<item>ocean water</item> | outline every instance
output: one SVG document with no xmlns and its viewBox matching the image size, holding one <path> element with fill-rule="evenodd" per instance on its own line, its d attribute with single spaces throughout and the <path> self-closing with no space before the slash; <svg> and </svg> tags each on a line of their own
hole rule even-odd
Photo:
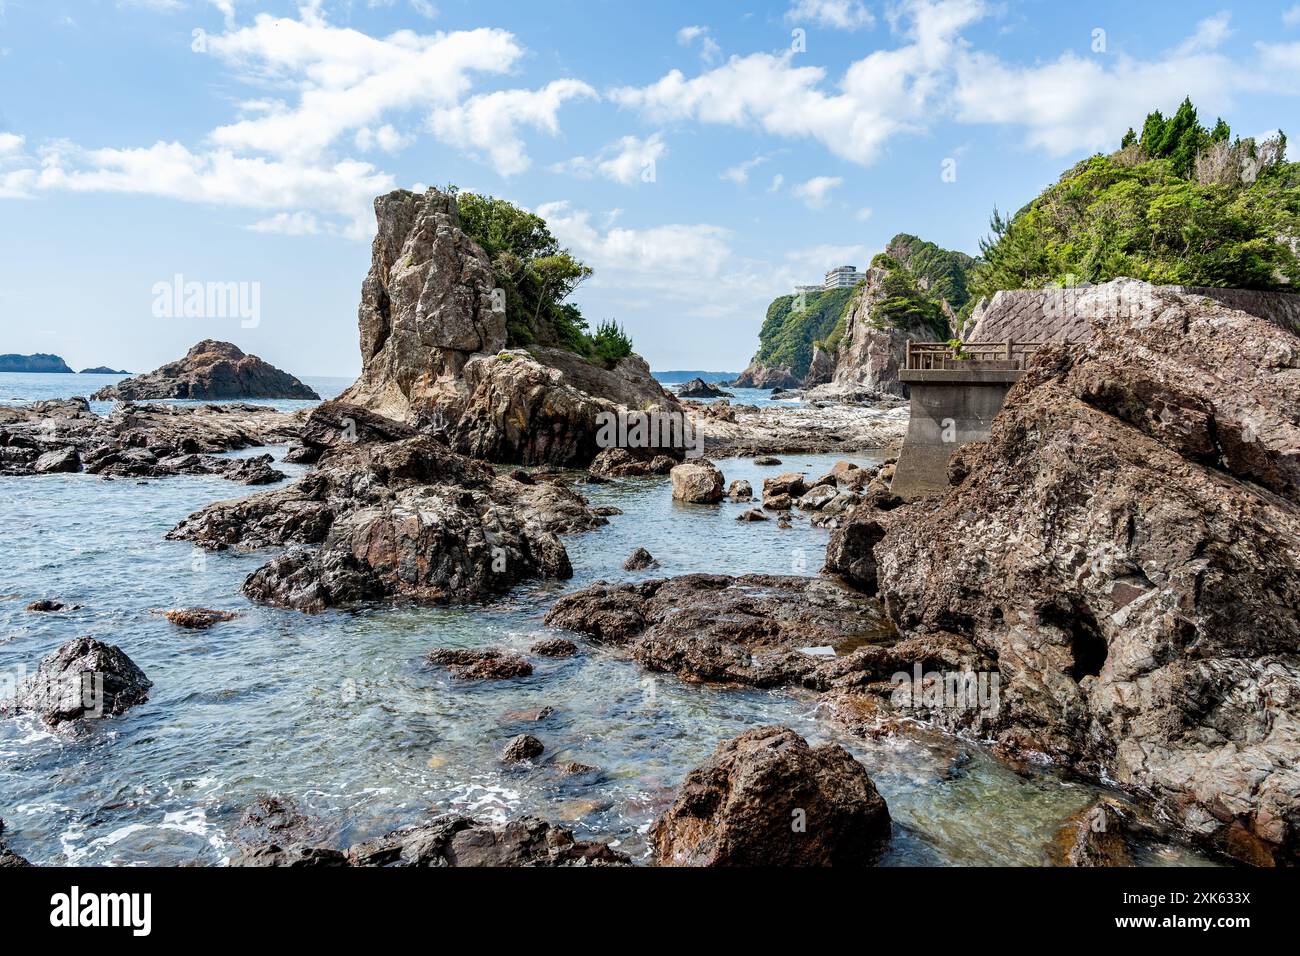
<svg viewBox="0 0 1300 956">
<path fill-rule="evenodd" d="M 224 864 L 235 850 L 234 834 L 245 807 L 262 795 L 290 797 L 317 822 L 319 841 L 342 847 L 450 809 L 497 820 L 529 812 L 571 826 L 579 835 L 609 839 L 638 859 L 646 858 L 646 830 L 687 772 L 710 755 L 719 742 L 755 725 L 785 723 L 814 741 L 839 740 L 864 762 L 888 803 L 896 825 L 884 864 L 1043 864 L 1055 829 L 1101 792 L 1044 768 L 1015 772 L 969 742 L 924 735 L 868 740 L 840 737 L 806 693 L 710 688 L 649 674 L 614 652 L 588 647 L 572 660 L 535 659 L 531 678 L 507 682 L 459 683 L 421 662 L 431 648 L 496 646 L 523 651 L 550 631 L 541 618 L 558 595 L 600 579 L 625 580 L 690 572 L 817 573 L 828 534 L 800 519 L 788 530 L 734 520 L 742 506 L 676 504 L 663 477 L 581 487 L 592 501 L 624 510 L 606 527 L 564 539 L 576 572 L 572 581 L 529 585 L 486 607 L 438 608 L 394 604 L 308 615 L 251 604 L 238 587 L 270 554 L 209 553 L 162 537 L 177 521 L 211 501 L 249 495 L 250 489 L 204 475 L 138 482 L 60 475 L 0 479 L 0 537 L 7 545 L 0 571 L 0 696 L 50 652 L 74 636 L 89 635 L 121 646 L 155 683 L 147 703 L 77 734 L 51 732 L 29 716 L 0 720 L 0 811 L 12 849 L 40 864 Z M 198 633 L 177 629 L 157 614 L 160 609 L 195 605 L 235 610 L 239 618 Z M 793 455 L 777 470 L 742 460 L 718 461 L 727 478 L 760 479 L 781 469 L 824 474 L 835 458 Z M 548 748 L 534 766 L 505 766 L 497 757 L 505 740 L 523 731 L 537 735 Z M 621 562 L 638 545 L 648 548 L 663 565 L 649 572 L 624 573 Z M 1174 847 L 1150 847 L 1142 863 L 1197 863 L 1197 857 Z M 24 605 L 47 596 L 83 607 L 61 614 L 29 614 Z M 593 777 L 564 778 L 551 766 L 569 760 L 601 768 Z M 523 713 L 547 705 L 556 713 L 544 722 L 526 720 Z M 6 395 L 24 386 L 0 382 Z M 304 468 L 281 465 L 293 477 Z"/>
</svg>

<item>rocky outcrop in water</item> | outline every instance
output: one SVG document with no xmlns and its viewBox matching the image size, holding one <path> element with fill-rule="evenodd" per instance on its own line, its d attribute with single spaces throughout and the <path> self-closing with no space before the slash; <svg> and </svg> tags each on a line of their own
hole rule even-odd
<svg viewBox="0 0 1300 956">
<path fill-rule="evenodd" d="M 913 649 L 894 654 L 869 643 L 871 634 L 885 639 L 892 631 L 877 602 L 829 580 L 765 575 L 730 576 L 693 574 L 630 584 L 599 583 L 559 599 L 546 616 L 546 623 L 584 634 L 594 643 L 621 647 L 648 670 L 675 674 L 682 680 L 763 687 L 800 685 L 820 690 L 889 677 Z M 836 657 L 837 646 L 846 656 Z"/>
<path fill-rule="evenodd" d="M 237 501 L 217 503 L 189 517 L 167 535 L 215 550 L 233 547 L 245 550 L 290 546 L 290 550 L 251 574 L 242 591 L 256 601 L 313 612 L 329 607 L 394 597 L 439 603 L 483 600 L 531 578 L 567 578 L 572 572 L 566 550 L 556 535 L 605 524 L 574 491 L 555 483 L 526 483 L 497 473 L 488 465 L 456 453 L 434 438 L 419 435 L 392 442 L 364 441 L 360 433 L 322 452 L 316 471 L 287 486 Z"/>
<path fill-rule="evenodd" d="M 677 866 L 859 866 L 872 864 L 890 837 L 891 823 L 886 803 L 876 790 L 865 768 L 838 744 L 813 747 L 787 727 L 761 727 L 721 744 L 711 759 L 688 774 L 672 807 L 652 826 L 651 839 L 659 864 Z"/>
<path fill-rule="evenodd" d="M 512 679 L 530 676 L 533 672 L 533 667 L 523 656 L 493 648 L 479 650 L 444 648 L 429 652 L 424 660 L 431 665 L 447 669 L 454 678 L 461 680 L 489 680 Z"/>
<path fill-rule="evenodd" d="M 968 446 L 953 458 L 947 497 L 884 511 L 866 504 L 831 540 L 827 567 L 883 597 L 891 617 L 906 634 L 967 640 L 1000 672 L 1001 707 L 934 713 L 935 721 L 999 740 L 1004 747 L 1042 753 L 1151 795 L 1163 814 L 1223 852 L 1250 861 L 1294 861 L 1300 850 L 1300 672 L 1300 479 L 1300 339 L 1270 323 L 1202 299 L 1120 281 L 1096 288 L 1092 339 L 1085 346 L 1045 348 L 1009 395 L 987 442 Z M 1121 294 L 1148 307 L 1121 315 L 1106 308 Z"/>
<path fill-rule="evenodd" d="M 194 630 L 205 630 L 219 623 L 227 622 L 236 618 L 238 614 L 234 612 L 197 607 L 167 610 L 164 615 L 169 622 L 179 627 Z"/>
<path fill-rule="evenodd" d="M 80 720 L 116 716 L 133 706 L 147 700 L 152 683 L 121 649 L 89 637 L 81 637 L 68 642 L 41 661 L 35 673 L 20 684 L 12 701 L 0 702 L 0 713 L 35 713 L 49 726 L 56 727 Z"/>
<path fill-rule="evenodd" d="M 244 484 L 266 484 L 284 479 L 269 455 L 242 458 L 218 457 L 218 453 L 289 442 L 298 434 L 300 419 L 265 407 L 245 404 L 178 406 L 123 403 L 105 418 L 94 414 L 85 398 L 36 402 L 25 406 L 0 408 L 0 475 L 29 475 L 80 472 L 115 478 L 158 478 L 184 474 L 218 475 Z"/>
<path fill-rule="evenodd" d="M 363 372 L 341 398 L 382 415 L 445 436 L 451 446 L 466 455 L 504 463 L 570 465 L 587 465 L 599 451 L 597 414 L 623 409 L 680 411 L 680 405 L 651 378 L 648 366 L 637 355 L 621 359 L 610 370 L 593 364 L 572 352 L 544 346 L 508 350 L 505 297 L 495 289 L 491 263 L 481 248 L 462 231 L 456 197 L 431 189 L 422 195 L 400 190 L 375 199 L 377 234 L 373 244 L 371 268 L 363 284 L 359 320 Z"/>
<path fill-rule="evenodd" d="M 1057 864 L 1072 867 L 1126 867 L 1134 865 L 1125 835 L 1129 828 L 1127 815 L 1111 803 L 1101 800 L 1075 815 L 1058 831 L 1053 848 Z"/>
<path fill-rule="evenodd" d="M 91 395 L 92 399 L 127 401 L 168 399 L 189 399 L 204 400 L 249 398 L 319 400 L 318 394 L 293 376 L 272 366 L 256 356 L 248 355 L 231 343 L 208 339 L 197 343 L 182 359 L 166 364 L 151 372 L 106 387 Z"/>
<path fill-rule="evenodd" d="M 732 397 L 732 393 L 726 391 L 698 377 L 680 385 L 676 392 L 679 398 L 717 398 Z"/>
<path fill-rule="evenodd" d="M 630 865 L 630 858 L 603 843 L 575 840 L 571 831 L 533 817 L 525 817 L 502 824 L 487 824 L 462 816 L 446 816 L 426 824 L 400 829 L 379 838 L 354 845 L 346 852 L 311 845 L 266 843 L 246 850 L 232 861 L 232 866 L 472 867 L 552 867 Z"/>
</svg>

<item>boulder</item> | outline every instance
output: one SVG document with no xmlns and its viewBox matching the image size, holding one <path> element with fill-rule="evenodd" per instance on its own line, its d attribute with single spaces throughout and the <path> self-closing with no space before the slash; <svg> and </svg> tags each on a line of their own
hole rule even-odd
<svg viewBox="0 0 1300 956">
<path fill-rule="evenodd" d="M 33 471 L 38 474 L 77 472 L 81 470 L 82 464 L 79 453 L 75 447 L 67 446 L 62 448 L 43 453 L 36 460 L 33 466 Z"/>
<path fill-rule="evenodd" d="M 746 510 L 737 516 L 736 520 L 744 522 L 758 522 L 771 520 L 761 509 L 755 508 L 751 508 Z"/>
<path fill-rule="evenodd" d="M 1038 752 L 1151 797 L 1162 815 L 1202 842 L 1242 859 L 1288 862 L 1300 858 L 1300 773 L 1292 758 L 1300 746 L 1300 518 L 1300 339 L 1275 325 L 1204 299 L 1120 279 L 1074 297 L 1093 334 L 1087 344 L 1043 348 L 1010 392 L 986 442 L 968 445 L 954 456 L 959 483 L 939 500 L 882 510 L 863 504 L 832 539 L 827 566 L 882 596 L 893 620 L 905 634 L 959 633 L 996 664 L 1002 680 L 1002 708 L 954 717 L 952 725 L 1020 751 Z M 1145 305 L 1117 310 L 1116 301 Z"/>
<path fill-rule="evenodd" d="M 636 548 L 625 561 L 623 566 L 624 570 L 631 571 L 642 570 L 653 567 L 658 566 L 658 562 L 649 551 L 643 548 Z"/>
<path fill-rule="evenodd" d="M 675 866 L 865 866 L 874 863 L 890 836 L 891 822 L 886 803 L 876 790 L 865 768 L 838 744 L 811 747 L 802 737 L 786 727 L 759 727 L 721 744 L 711 759 L 688 774 L 673 805 L 652 826 L 651 841 L 659 864 Z"/>
<path fill-rule="evenodd" d="M 81 637 L 68 642 L 41 661 L 35 673 L 20 684 L 13 700 L 0 704 L 0 708 L 9 713 L 31 712 L 39 715 L 46 724 L 56 727 L 74 721 L 121 715 L 132 706 L 145 702 L 152 683 L 121 649 L 89 637 Z"/>
<path fill-rule="evenodd" d="M 796 498 L 806 493 L 807 487 L 803 474 L 795 472 L 786 472 L 772 478 L 763 479 L 763 496 L 765 500 L 771 497 L 784 495 L 792 498 Z"/>
<path fill-rule="evenodd" d="M 249 398 L 319 400 L 318 394 L 293 376 L 272 366 L 256 356 L 247 355 L 234 344 L 209 339 L 201 341 L 191 348 L 184 358 L 164 365 L 152 372 L 122 381 L 99 390 L 90 398 L 105 401 L 131 401 L 165 399 L 236 399 Z"/>
<path fill-rule="evenodd" d="M 672 482 L 672 497 L 676 500 L 691 503 L 716 503 L 723 498 L 724 477 L 721 471 L 708 460 L 700 459 L 693 461 L 689 461 L 673 468 L 670 474 Z"/>
<path fill-rule="evenodd" d="M 529 761 L 541 755 L 545 749 L 543 743 L 536 737 L 526 734 L 520 734 L 508 741 L 502 752 L 502 760 L 509 763 Z"/>
<path fill-rule="evenodd" d="M 744 479 L 736 479 L 731 482 L 726 495 L 734 501 L 747 501 L 752 499 L 753 493 L 751 483 Z"/>
</svg>

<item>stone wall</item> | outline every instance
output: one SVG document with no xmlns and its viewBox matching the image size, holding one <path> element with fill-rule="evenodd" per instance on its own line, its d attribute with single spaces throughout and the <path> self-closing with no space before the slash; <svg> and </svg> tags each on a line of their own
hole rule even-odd
<svg viewBox="0 0 1300 956">
<path fill-rule="evenodd" d="M 1090 339 L 1092 332 L 1088 319 L 1142 314 L 1152 312 L 1151 296 L 1164 292 L 1202 296 L 1267 320 L 1296 334 L 1300 334 L 1300 295 L 1292 293 L 1182 286 L 1153 287 L 1134 283 L 1109 283 L 1103 286 L 1085 286 L 1031 290 L 1000 291 L 977 307 L 964 329 L 964 340 L 970 342 L 1082 342 Z"/>
</svg>

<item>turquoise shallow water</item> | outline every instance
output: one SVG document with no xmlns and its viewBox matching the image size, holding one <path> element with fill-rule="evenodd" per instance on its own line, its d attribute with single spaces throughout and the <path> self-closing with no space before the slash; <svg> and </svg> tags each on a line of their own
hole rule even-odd
<svg viewBox="0 0 1300 956">
<path fill-rule="evenodd" d="M 455 684 L 420 661 L 433 646 L 526 648 L 548 630 L 540 618 L 558 594 L 591 582 L 690 572 L 817 573 L 828 534 L 799 520 L 791 530 L 734 521 L 741 505 L 692 506 L 673 503 L 666 479 L 642 479 L 582 488 L 594 502 L 624 509 L 606 528 L 565 539 L 576 571 L 573 581 L 528 587 L 491 606 L 455 609 L 387 606 L 309 616 L 250 604 L 238 586 L 268 555 L 210 554 L 162 537 L 181 518 L 211 501 L 250 493 L 248 489 L 207 476 L 137 482 L 67 475 L 0 479 L 0 536 L 8 552 L 0 569 L 0 682 L 13 682 L 64 641 L 84 633 L 121 645 L 155 684 L 149 702 L 77 736 L 50 733 L 29 717 L 0 721 L 0 809 L 12 847 L 38 864 L 220 864 L 234 851 L 230 836 L 244 808 L 261 794 L 286 794 L 321 822 L 321 840 L 343 846 L 446 809 L 499 819 L 526 812 L 569 823 L 581 834 L 611 839 L 640 859 L 647 827 L 686 773 L 725 739 L 760 723 L 785 723 L 816 741 L 835 737 L 806 695 L 699 687 L 648 674 L 610 652 L 587 648 L 574 660 L 536 659 L 533 677 L 509 683 Z M 897 823 L 885 864 L 1040 864 L 1056 827 L 1098 792 L 1046 770 L 1017 774 L 965 742 L 923 738 L 842 741 L 868 766 Z M 180 631 L 153 612 L 187 604 L 233 609 L 242 616 L 205 632 Z M 548 747 L 539 767 L 507 768 L 496 758 L 504 741 L 519 732 L 534 732 Z M 624 573 L 621 562 L 637 545 L 647 547 L 663 565 L 652 572 Z M 719 461 L 727 477 L 755 483 L 773 472 L 746 461 Z M 84 606 L 57 616 L 27 613 L 24 605 L 43 596 Z M 562 779 L 547 764 L 573 760 L 602 768 L 595 778 Z M 828 456 L 784 456 L 784 467 L 821 475 L 835 460 Z M 1143 862 L 1186 862 L 1183 851 L 1152 849 Z M 522 720 L 518 713 L 547 705 L 556 715 L 541 723 Z"/>
</svg>

